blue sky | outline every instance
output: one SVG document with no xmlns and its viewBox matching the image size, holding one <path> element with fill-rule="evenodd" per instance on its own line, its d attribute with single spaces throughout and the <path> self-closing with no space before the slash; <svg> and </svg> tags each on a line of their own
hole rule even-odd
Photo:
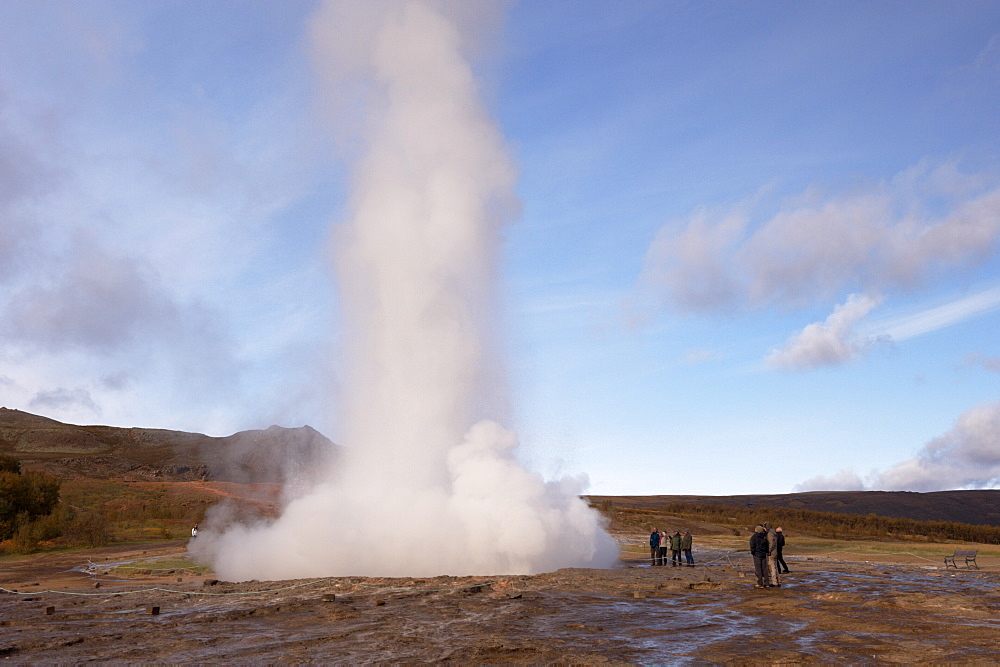
<svg viewBox="0 0 1000 667">
<path fill-rule="evenodd" d="M 520 215 L 504 232 L 501 328 L 513 404 L 507 419 L 520 436 L 522 459 L 548 476 L 587 472 L 593 494 L 768 493 L 825 488 L 996 488 L 1000 480 L 1000 13 L 995 2 L 945 2 L 529 2 L 481 6 L 492 27 L 474 60 L 484 98 L 517 166 Z M 344 218 L 354 142 L 348 116 L 331 132 L 324 110 L 325 87 L 308 40 L 315 2 L 0 2 L 0 358 L 0 404 L 71 422 L 169 428 L 223 435 L 242 429 L 307 423 L 338 439 L 337 406 L 344 396 L 337 356 L 341 324 L 331 272 L 330 229 Z"/>
</svg>

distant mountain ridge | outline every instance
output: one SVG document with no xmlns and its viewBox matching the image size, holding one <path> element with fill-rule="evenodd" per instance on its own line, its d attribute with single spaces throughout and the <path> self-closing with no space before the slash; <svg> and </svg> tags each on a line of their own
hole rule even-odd
<svg viewBox="0 0 1000 667">
<path fill-rule="evenodd" d="M 3 407 L 0 411 L 0 452 L 18 458 L 26 469 L 44 470 L 63 478 L 92 479 L 116 479 L 126 481 L 176 481 L 211 480 L 250 483 L 270 482 L 284 483 L 308 476 L 320 468 L 322 463 L 338 456 L 339 447 L 309 426 L 290 428 L 272 426 L 267 429 L 243 431 L 226 437 L 214 437 L 201 434 L 159 429 L 127 428 L 93 425 L 83 426 L 67 424 L 45 417 Z"/>
<path fill-rule="evenodd" d="M 642 509 L 659 507 L 676 502 L 744 507 L 772 507 L 863 515 L 874 514 L 881 516 L 926 521 L 943 521 L 981 525 L 1000 526 L 1000 490 L 953 490 L 932 492 L 885 491 L 824 491 L 784 494 L 716 496 L 672 495 L 644 496 L 588 496 L 591 502 L 597 503 L 607 500 L 617 505 Z"/>
<path fill-rule="evenodd" d="M 246 483 L 294 483 L 308 480 L 340 456 L 341 448 L 309 426 L 290 428 L 272 426 L 263 430 L 247 430 L 223 438 L 174 430 L 73 425 L 18 410 L 0 407 L 0 453 L 16 456 L 24 468 L 47 471 L 64 479 L 93 479 L 131 481 L 181 481 L 210 480 Z M 934 492 L 834 491 L 782 494 L 715 496 L 677 495 L 637 496 L 588 496 L 591 502 L 609 501 L 618 506 L 651 509 L 677 502 L 752 507 L 772 507 L 926 520 L 950 521 L 978 525 L 1000 526 L 1000 490 L 963 490 Z"/>
</svg>

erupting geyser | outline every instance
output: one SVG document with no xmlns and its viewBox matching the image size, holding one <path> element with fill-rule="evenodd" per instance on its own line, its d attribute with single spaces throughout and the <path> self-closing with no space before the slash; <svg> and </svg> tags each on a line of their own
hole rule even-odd
<svg viewBox="0 0 1000 667">
<path fill-rule="evenodd" d="M 410 576 L 541 572 L 568 566 L 606 567 L 616 561 L 617 547 L 601 526 L 600 516 L 579 499 L 581 480 L 545 481 L 516 461 L 516 435 L 493 420 L 504 406 L 503 378 L 493 352 L 494 296 L 501 227 L 514 207 L 514 170 L 500 134 L 479 99 L 474 75 L 462 52 L 470 40 L 462 31 L 478 4 L 417 2 L 326 4 L 315 18 L 313 35 L 322 69 L 330 68 L 338 85 L 350 76 L 366 83 L 364 148 L 356 165 L 350 220 L 334 237 L 338 279 L 346 323 L 347 406 L 344 443 L 349 456 L 326 482 L 288 503 L 276 521 L 201 531 L 193 549 L 210 560 L 220 576 L 233 580 L 343 575 Z"/>
</svg>

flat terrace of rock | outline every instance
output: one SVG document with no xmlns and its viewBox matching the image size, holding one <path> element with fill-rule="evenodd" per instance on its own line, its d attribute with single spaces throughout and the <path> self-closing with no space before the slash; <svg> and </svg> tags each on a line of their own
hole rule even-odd
<svg viewBox="0 0 1000 667">
<path fill-rule="evenodd" d="M 116 563 L 185 553 L 183 544 L 141 550 L 120 548 L 7 561 L 0 570 L 0 586 L 12 592 L 0 593 L 0 655 L 10 662 L 313 662 L 639 663 L 732 662 L 931 662 L 990 663 L 1000 659 L 1000 568 L 995 562 L 978 571 L 948 569 L 916 559 L 879 562 L 852 562 L 825 557 L 792 559 L 781 589 L 755 590 L 748 555 L 720 549 L 701 551 L 697 567 L 649 567 L 646 561 L 627 561 L 611 570 L 569 569 L 533 576 L 398 578 L 343 577 L 287 581 L 227 583 L 179 569 L 154 576 L 141 571 L 125 580 L 105 574 Z"/>
</svg>

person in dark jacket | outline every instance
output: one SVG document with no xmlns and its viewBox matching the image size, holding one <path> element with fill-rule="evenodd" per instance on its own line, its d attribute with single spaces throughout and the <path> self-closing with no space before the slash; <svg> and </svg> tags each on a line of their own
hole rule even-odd
<svg viewBox="0 0 1000 667">
<path fill-rule="evenodd" d="M 782 552 L 785 542 L 785 537 L 781 527 L 777 527 L 775 530 L 777 541 L 776 548 L 777 552 L 776 559 L 776 563 L 779 568 L 779 572 L 784 573 L 788 573 L 789 571 L 788 567 L 783 558 Z"/>
<path fill-rule="evenodd" d="M 694 561 L 692 553 L 692 546 L 693 538 L 689 530 L 684 530 L 681 537 L 681 547 L 688 566 L 694 566 Z"/>
<path fill-rule="evenodd" d="M 755 588 L 764 588 L 768 587 L 768 583 L 767 564 L 766 563 L 768 550 L 766 534 L 763 526 L 757 525 L 754 530 L 754 534 L 750 538 L 749 542 L 750 550 L 754 563 L 754 568 L 757 581 Z"/>
<path fill-rule="evenodd" d="M 657 528 L 654 526 L 649 539 L 651 559 L 651 566 L 655 566 L 663 564 L 660 555 L 660 541 L 661 535 Z"/>
<path fill-rule="evenodd" d="M 681 558 L 681 548 L 682 538 L 680 532 L 675 530 L 670 538 L 671 556 L 671 566 L 678 566 L 682 565 Z"/>
</svg>

